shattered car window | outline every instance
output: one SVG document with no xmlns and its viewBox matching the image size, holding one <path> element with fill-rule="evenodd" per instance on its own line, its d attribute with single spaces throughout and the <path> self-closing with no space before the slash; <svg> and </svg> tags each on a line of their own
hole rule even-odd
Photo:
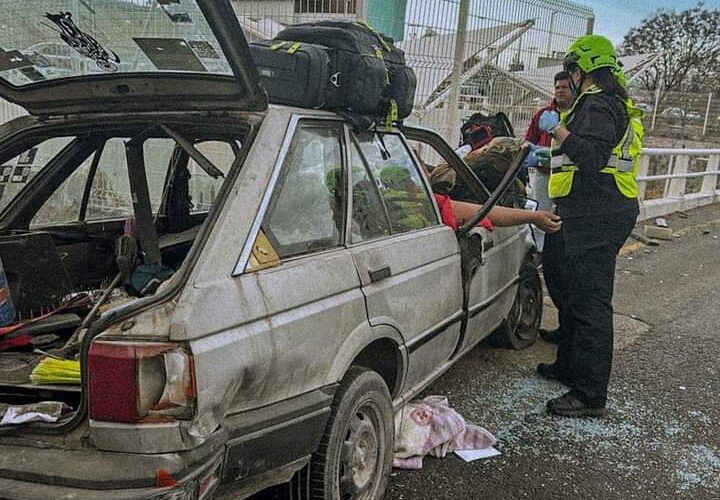
<svg viewBox="0 0 720 500">
<path fill-rule="evenodd" d="M 11 26 L 3 26 L 0 32 L 0 77 L 17 88 L 48 80 L 97 74 L 114 74 L 147 72 L 156 73 L 167 72 L 206 73 L 230 75 L 232 71 L 211 29 L 194 0 L 45 0 L 29 2 L 5 2 L 3 12 L 6 19 L 13 19 Z"/>
</svg>

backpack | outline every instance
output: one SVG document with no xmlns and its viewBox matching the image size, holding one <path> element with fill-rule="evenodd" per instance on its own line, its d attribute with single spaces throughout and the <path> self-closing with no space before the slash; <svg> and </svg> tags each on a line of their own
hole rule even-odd
<svg viewBox="0 0 720 500">
<path fill-rule="evenodd" d="M 496 137 L 483 146 L 471 152 L 464 156 L 464 161 L 490 192 L 494 191 L 500 183 L 505 174 L 512 164 L 515 157 L 519 152 L 523 141 L 512 137 Z M 525 191 L 524 182 L 516 178 L 501 201 L 502 205 L 520 208 L 524 203 Z M 465 184 L 461 179 L 457 179 L 448 192 L 453 200 L 477 203 L 483 203 L 485 199 L 477 199 L 476 195 Z"/>
<path fill-rule="evenodd" d="M 342 110 L 384 118 L 388 122 L 402 120 L 412 112 L 417 81 L 414 71 L 406 65 L 403 51 L 394 45 L 393 39 L 381 34 L 364 23 L 341 20 L 323 20 L 289 26 L 278 33 L 274 40 L 316 44 L 328 47 L 330 59 L 330 78 L 325 109 Z"/>
<path fill-rule="evenodd" d="M 462 144 L 471 146 L 473 151 L 487 144 L 495 137 L 515 137 L 514 131 L 510 121 L 505 113 L 499 112 L 494 115 L 487 115 L 480 112 L 474 114 L 461 126 Z"/>
</svg>

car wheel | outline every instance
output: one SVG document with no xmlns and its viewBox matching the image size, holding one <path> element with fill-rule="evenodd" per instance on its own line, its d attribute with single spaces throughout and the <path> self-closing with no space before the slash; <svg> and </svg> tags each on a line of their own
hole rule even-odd
<svg viewBox="0 0 720 500">
<path fill-rule="evenodd" d="M 311 499 L 334 500 L 371 500 L 383 498 L 392 464 L 394 438 L 393 413 L 390 394 L 384 380 L 375 372 L 361 367 L 352 367 L 343 378 L 333 403 L 331 416 L 317 452 L 313 455 L 310 465 L 310 494 Z"/>
<path fill-rule="evenodd" d="M 498 347 L 508 347 L 517 350 L 526 348 L 533 344 L 537 339 L 543 312 L 543 289 L 537 266 L 530 262 L 525 262 L 520 271 L 520 280 L 513 304 L 507 317 L 491 337 L 491 343 Z"/>
</svg>

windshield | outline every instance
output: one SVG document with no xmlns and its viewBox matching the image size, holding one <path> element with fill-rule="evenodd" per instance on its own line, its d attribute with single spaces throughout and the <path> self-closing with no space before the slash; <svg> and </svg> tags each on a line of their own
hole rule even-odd
<svg viewBox="0 0 720 500">
<path fill-rule="evenodd" d="M 3 2 L 4 21 L 0 22 L 0 79 L 19 88 L 49 80 L 99 74 L 148 73 L 176 72 L 232 75 L 232 71 L 212 31 L 195 0 L 35 0 L 31 2 Z"/>
</svg>

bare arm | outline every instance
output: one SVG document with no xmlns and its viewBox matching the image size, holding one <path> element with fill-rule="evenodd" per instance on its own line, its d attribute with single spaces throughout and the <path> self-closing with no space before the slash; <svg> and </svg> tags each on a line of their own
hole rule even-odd
<svg viewBox="0 0 720 500">
<path fill-rule="evenodd" d="M 536 211 L 498 206 L 494 206 L 488 214 L 488 218 L 498 227 L 505 227 L 533 223 L 540 229 L 546 232 L 556 232 L 560 227 L 560 217 L 550 212 L 542 211 Z M 452 201 L 453 208 L 458 224 L 462 225 L 471 219 L 480 209 L 481 205 L 466 202 Z"/>
</svg>

